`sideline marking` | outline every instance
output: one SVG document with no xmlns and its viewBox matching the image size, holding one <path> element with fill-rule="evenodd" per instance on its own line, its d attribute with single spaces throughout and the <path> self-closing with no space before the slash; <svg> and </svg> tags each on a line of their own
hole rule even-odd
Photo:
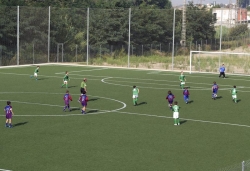
<svg viewBox="0 0 250 171">
<path fill-rule="evenodd" d="M 10 171 L 12 170 L 0 169 L 0 171 Z"/>
<path fill-rule="evenodd" d="M 196 122 L 209 123 L 215 124 L 226 125 L 234 126 L 245 127 L 246 127 L 250 128 L 250 125 L 242 125 L 240 124 L 226 123 L 221 122 L 209 121 L 200 120 L 192 119 L 181 118 L 179 119 L 192 121 Z M 143 114 L 137 113 L 127 112 L 117 111 L 117 113 L 121 113 L 125 114 L 136 115 L 142 116 L 155 117 L 162 118 L 173 119 L 173 117 L 163 116 L 155 115 L 147 114 Z"/>
</svg>

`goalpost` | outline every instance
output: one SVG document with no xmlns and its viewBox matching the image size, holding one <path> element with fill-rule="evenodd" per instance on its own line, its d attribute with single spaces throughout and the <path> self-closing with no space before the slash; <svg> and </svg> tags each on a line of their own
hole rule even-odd
<svg viewBox="0 0 250 171">
<path fill-rule="evenodd" d="M 202 72 L 204 73 L 209 72 L 213 73 L 218 72 L 221 65 L 224 64 L 226 69 L 226 73 L 237 74 L 242 74 L 247 75 L 245 74 L 250 74 L 250 53 L 227 52 L 221 52 L 201 51 L 190 51 L 190 59 L 189 57 L 190 67 L 189 65 L 190 74 L 193 72 Z"/>
</svg>

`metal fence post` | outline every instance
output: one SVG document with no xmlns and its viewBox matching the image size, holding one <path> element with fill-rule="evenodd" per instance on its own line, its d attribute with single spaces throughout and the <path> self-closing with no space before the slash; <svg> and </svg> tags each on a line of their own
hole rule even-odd
<svg viewBox="0 0 250 171">
<path fill-rule="evenodd" d="M 19 65 L 19 6 L 17 6 L 17 65 Z"/>
<path fill-rule="evenodd" d="M 131 32 L 130 34 L 131 30 L 131 8 L 129 8 L 129 27 L 128 40 L 128 69 L 130 65 L 130 36 Z"/>
<path fill-rule="evenodd" d="M 172 71 L 174 68 L 174 47 L 175 39 L 174 41 L 175 37 L 175 15 L 176 9 L 174 9 L 174 13 L 173 24 L 173 37 L 172 50 Z"/>
<path fill-rule="evenodd" d="M 86 60 L 88 66 L 89 56 L 89 7 L 87 10 L 87 62 Z"/>
</svg>

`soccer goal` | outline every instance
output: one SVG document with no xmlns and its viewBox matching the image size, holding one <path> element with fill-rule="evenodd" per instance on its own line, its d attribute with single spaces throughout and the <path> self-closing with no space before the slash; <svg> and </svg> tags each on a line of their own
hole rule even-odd
<svg viewBox="0 0 250 171">
<path fill-rule="evenodd" d="M 224 64 L 226 69 L 226 73 L 237 74 L 250 74 L 250 53 L 240 53 L 234 52 L 236 53 L 228 52 L 219 52 L 199 51 L 190 51 L 190 73 L 195 72 L 219 72 L 219 69 L 222 64 Z"/>
</svg>

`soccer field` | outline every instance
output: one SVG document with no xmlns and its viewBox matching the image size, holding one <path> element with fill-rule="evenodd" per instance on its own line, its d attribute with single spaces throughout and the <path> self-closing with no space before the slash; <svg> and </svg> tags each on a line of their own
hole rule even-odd
<svg viewBox="0 0 250 171">
<path fill-rule="evenodd" d="M 2 113 L 0 119 L 1 126 L 0 153 L 0 170 L 25 171 L 76 171 L 80 170 L 95 171 L 99 170 L 104 171 L 118 170 L 131 171 L 145 170 L 192 171 L 209 171 L 216 170 L 239 163 L 244 160 L 250 159 L 250 153 L 248 149 L 250 141 L 250 118 L 249 111 L 250 79 L 246 76 L 229 75 L 226 79 L 218 78 L 217 74 L 184 73 L 187 80 L 185 85 L 189 87 L 191 103 L 185 104 L 179 84 L 179 72 L 111 68 L 62 65 L 42 65 L 39 70 L 38 81 L 31 77 L 36 67 L 32 66 L 14 68 L 0 68 L 0 75 L 1 82 L 0 99 Z M 169 89 L 173 92 L 180 107 L 181 126 L 174 126 L 173 114 L 167 105 L 166 96 Z M 83 78 L 87 78 L 87 94 L 89 98 L 86 115 L 82 115 L 78 101 L 80 93 L 80 84 Z M 63 112 L 64 103 L 63 98 L 67 88 L 61 88 L 65 71 L 69 72 L 70 81 L 68 89 L 73 99 L 71 103 L 72 111 Z M 5 128 L 5 116 L 3 110 L 7 100 L 11 100 L 14 113 L 13 121 L 14 128 Z M 132 85 L 136 85 L 140 89 L 138 105 L 133 107 L 132 94 Z M 214 80 L 220 87 L 217 100 L 211 100 L 211 88 Z M 233 103 L 230 91 L 235 84 L 238 88 L 238 104 Z"/>
</svg>

